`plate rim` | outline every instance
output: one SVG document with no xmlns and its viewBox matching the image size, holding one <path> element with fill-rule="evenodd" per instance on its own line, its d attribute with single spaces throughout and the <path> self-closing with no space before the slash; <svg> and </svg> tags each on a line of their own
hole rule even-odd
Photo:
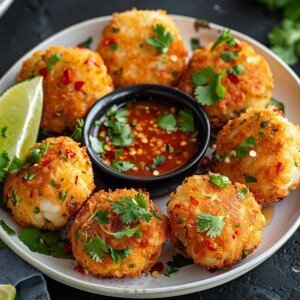
<svg viewBox="0 0 300 300">
<path fill-rule="evenodd" d="M 240 276 L 253 269 L 272 255 L 290 238 L 300 225 L 300 215 L 299 217 L 289 226 L 289 228 L 279 240 L 267 250 L 255 258 L 246 263 L 224 273 L 211 278 L 207 278 L 196 282 L 182 284 L 170 287 L 146 288 L 122 288 L 87 282 L 70 276 L 58 271 L 42 262 L 37 258 L 33 257 L 25 252 L 6 234 L 2 228 L 0 228 L 0 236 L 9 248 L 10 248 L 18 255 L 27 262 L 48 276 L 62 283 L 72 287 L 94 293 L 116 297 L 121 297 L 125 298 L 129 296 L 133 298 L 154 298 L 176 296 L 187 294 L 211 288 L 223 284 Z M 94 18 L 74 24 L 60 31 L 49 37 L 28 51 L 11 66 L 3 75 L 0 79 L 0 84 L 7 79 L 12 71 L 23 61 L 39 48 L 45 47 L 44 45 L 74 29 L 94 23 L 107 21 L 113 16 L 109 15 Z M 257 47 L 263 50 L 276 61 L 284 67 L 300 87 L 300 80 L 296 74 L 285 62 L 269 49 L 265 46 L 251 37 L 235 30 L 229 28 L 234 35 L 246 40 Z M 186 16 L 170 14 L 171 18 L 190 22 L 194 22 L 196 18 Z M 214 30 L 221 30 L 226 27 L 209 22 L 210 27 Z"/>
</svg>

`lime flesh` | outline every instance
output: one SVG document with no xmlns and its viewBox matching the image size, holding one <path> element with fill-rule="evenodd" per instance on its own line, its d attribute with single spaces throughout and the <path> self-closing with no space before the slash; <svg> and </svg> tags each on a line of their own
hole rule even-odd
<svg viewBox="0 0 300 300">
<path fill-rule="evenodd" d="M 35 77 L 35 78 L 21 82 L 13 86 L 3 93 L 0 98 L 0 151 L 6 151 L 11 159 L 15 156 L 21 159 L 23 159 L 29 149 L 36 141 L 39 129 L 41 119 L 43 103 L 43 87 L 42 85 L 43 77 Z"/>
<path fill-rule="evenodd" d="M 0 300 L 14 300 L 16 297 L 16 288 L 12 285 L 0 285 Z"/>
</svg>

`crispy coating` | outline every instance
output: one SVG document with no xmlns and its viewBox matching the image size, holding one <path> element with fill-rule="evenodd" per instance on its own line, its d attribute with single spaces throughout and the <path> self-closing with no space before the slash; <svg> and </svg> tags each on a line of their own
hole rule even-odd
<svg viewBox="0 0 300 300">
<path fill-rule="evenodd" d="M 103 58 L 113 79 L 114 85 L 117 87 L 143 83 L 150 83 L 168 85 L 174 85 L 184 69 L 186 64 L 187 51 L 179 32 L 172 19 L 162 10 L 139 10 L 134 9 L 121 13 L 115 13 L 112 19 L 104 29 L 103 34 L 97 49 Z M 173 40 L 166 54 L 162 54 L 151 45 L 147 43 L 146 39 L 154 36 L 152 26 L 157 24 L 162 24 L 168 32 L 172 32 Z M 111 45 L 118 45 L 116 49 Z"/>
<path fill-rule="evenodd" d="M 298 187 L 300 183 L 300 127 L 289 122 L 282 112 L 275 108 L 267 109 L 249 109 L 238 118 L 231 121 L 219 132 L 216 143 L 215 158 L 213 159 L 212 170 L 226 175 L 234 182 L 244 183 L 252 192 L 256 200 L 261 204 L 267 204 L 278 201 L 288 195 L 290 189 L 294 189 Z M 252 135 L 256 145 L 252 147 L 246 147 L 246 153 L 244 158 L 237 157 L 237 148 Z M 255 182 L 246 182 L 248 174 L 253 177 Z"/>
<path fill-rule="evenodd" d="M 208 67 L 213 67 L 216 72 L 227 71 L 232 67 L 240 64 L 244 66 L 246 71 L 236 76 L 228 75 L 221 80 L 222 84 L 226 87 L 226 95 L 219 101 L 213 105 L 203 107 L 210 120 L 212 128 L 218 130 L 229 120 L 236 117 L 248 107 L 264 108 L 269 102 L 274 88 L 272 74 L 268 64 L 264 58 L 255 52 L 253 48 L 245 42 L 237 41 L 236 45 L 232 47 L 228 47 L 225 41 L 213 50 L 211 51 L 212 43 L 195 51 L 191 59 L 185 72 L 179 81 L 178 88 L 193 96 L 195 89 L 191 77 L 196 70 L 203 70 Z M 224 51 L 239 52 L 237 57 L 226 62 L 220 58 L 220 54 Z"/>
<path fill-rule="evenodd" d="M 93 174 L 90 160 L 86 152 L 86 148 L 80 148 L 78 143 L 67 137 L 62 136 L 55 138 L 49 138 L 35 145 L 36 148 L 42 145 L 48 145 L 48 149 L 41 159 L 39 163 L 32 165 L 25 165 L 26 170 L 21 170 L 16 173 L 11 174 L 6 178 L 4 188 L 4 195 L 7 206 L 12 212 L 14 219 L 23 227 L 32 226 L 43 229 L 56 230 L 65 226 L 69 219 L 81 206 L 85 202 L 92 192 L 94 188 Z M 33 179 L 27 181 L 24 177 L 25 173 L 35 175 Z"/>
<path fill-rule="evenodd" d="M 71 228 L 70 232 L 73 254 L 78 262 L 95 276 L 102 277 L 136 277 L 150 270 L 155 264 L 162 253 L 167 236 L 167 218 L 160 210 L 149 198 L 149 194 L 145 192 L 132 189 L 121 189 L 107 192 L 102 190 L 94 194 L 79 211 Z M 128 197 L 132 199 L 138 194 L 142 195 L 146 201 L 147 205 L 147 211 L 153 213 L 151 220 L 149 222 L 143 221 L 139 218 L 134 224 L 125 224 L 120 220 L 120 216 L 113 211 L 113 203 L 120 201 L 122 197 Z M 109 253 L 105 254 L 101 261 L 93 260 L 89 254 L 85 251 L 85 247 L 88 240 L 96 236 L 101 237 L 107 245 L 115 250 L 130 249 L 130 254 L 125 258 L 121 259 L 115 263 Z M 124 237 L 118 240 L 106 232 L 118 232 L 126 227 L 134 228 L 136 225 L 141 233 L 141 237 Z M 97 221 L 92 219 L 97 211 L 109 211 L 109 220 L 107 224 L 101 224 Z"/>
<path fill-rule="evenodd" d="M 177 252 L 193 259 L 195 263 L 209 270 L 225 268 L 229 267 L 252 252 L 259 244 L 262 238 L 262 229 L 265 223 L 265 218 L 261 212 L 259 206 L 250 192 L 245 195 L 245 199 L 241 199 L 240 194 L 246 186 L 238 183 L 234 184 L 230 183 L 226 188 L 222 188 L 217 187 L 210 182 L 210 175 L 195 175 L 186 179 L 171 196 L 170 200 L 167 204 L 167 210 L 170 218 L 171 234 L 171 243 Z M 214 216 L 223 217 L 223 228 L 219 235 L 215 237 L 209 237 L 207 231 L 200 232 L 197 223 L 197 216 L 204 213 L 208 213 Z"/>
<path fill-rule="evenodd" d="M 22 81 L 35 76 L 42 75 L 44 78 L 43 84 L 44 94 L 44 103 L 41 127 L 46 131 L 58 133 L 63 133 L 68 130 L 73 130 L 77 119 L 84 118 L 91 106 L 99 99 L 113 90 L 112 78 L 107 73 L 107 69 L 102 59 L 99 54 L 83 48 L 73 47 L 52 46 L 48 49 L 36 52 L 33 56 L 24 62 L 19 76 L 17 81 Z M 60 56 L 56 63 L 51 63 L 56 55 Z M 52 70 L 46 69 L 51 67 Z"/>
</svg>

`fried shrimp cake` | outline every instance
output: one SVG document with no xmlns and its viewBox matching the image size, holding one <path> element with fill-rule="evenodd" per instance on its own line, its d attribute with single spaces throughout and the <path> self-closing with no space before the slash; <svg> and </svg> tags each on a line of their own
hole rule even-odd
<svg viewBox="0 0 300 300">
<path fill-rule="evenodd" d="M 248 107 L 264 108 L 269 103 L 273 90 L 273 78 L 268 64 L 264 58 L 255 52 L 255 51 L 248 43 L 239 41 L 232 38 L 230 32 L 224 31 L 217 41 L 213 44 L 202 47 L 194 52 L 186 70 L 180 79 L 178 85 L 179 89 L 195 97 L 198 103 L 202 105 L 209 118 L 212 128 L 218 130 L 231 119 L 236 117 Z"/>
<path fill-rule="evenodd" d="M 102 190 L 94 194 L 78 213 L 72 226 L 70 232 L 73 254 L 78 262 L 95 276 L 104 277 L 136 277 L 150 270 L 157 261 L 162 252 L 167 236 L 167 218 L 149 198 L 148 193 L 131 189 L 121 189 L 107 192 Z"/>
<path fill-rule="evenodd" d="M 120 13 L 115 13 L 108 25 L 104 28 L 102 37 L 98 46 L 97 50 L 103 58 L 113 79 L 115 87 L 119 87 L 136 84 L 145 83 L 151 83 L 167 85 L 174 85 L 184 69 L 186 64 L 187 51 L 185 47 L 181 36 L 178 29 L 171 18 L 162 10 L 133 10 Z"/>
<path fill-rule="evenodd" d="M 167 209 L 170 220 L 171 232 L 171 244 L 177 252 L 193 259 L 195 263 L 209 270 L 225 268 L 229 267 L 252 252 L 259 244 L 262 238 L 262 229 L 265 223 L 265 219 L 260 210 L 259 206 L 252 195 L 244 185 L 238 183 L 232 184 L 227 177 L 219 174 L 211 174 L 209 175 L 195 175 L 186 179 L 181 186 L 179 186 L 175 192 L 171 194 L 170 200 L 167 204 Z"/>
<path fill-rule="evenodd" d="M 53 46 L 47 49 L 39 51 L 33 54 L 34 55 L 24 62 L 17 81 L 22 81 L 35 76 L 42 75 L 44 78 L 43 83 L 44 99 L 44 103 L 41 127 L 45 130 L 50 132 L 59 133 L 74 129 L 76 124 L 77 119 L 84 118 L 88 111 L 95 102 L 106 94 L 113 90 L 112 78 L 107 74 L 107 69 L 100 55 L 88 49 L 72 47 Z"/>
<path fill-rule="evenodd" d="M 22 226 L 31 226 L 43 229 L 54 230 L 64 227 L 70 218 L 81 206 L 85 202 L 92 192 L 94 188 L 93 174 L 90 160 L 86 152 L 86 148 L 80 148 L 78 144 L 68 137 L 59 137 L 57 138 L 49 138 L 31 148 L 22 165 L 13 162 L 14 170 L 17 172 L 11 174 L 6 178 L 4 186 L 4 198 L 7 206 L 11 211 L 15 220 Z"/>
<path fill-rule="evenodd" d="M 213 171 L 227 175 L 234 182 L 244 183 L 251 191 L 257 201 L 261 204 L 269 204 L 280 200 L 287 196 L 290 190 L 298 187 L 300 183 L 300 127 L 288 121 L 281 111 L 273 107 L 265 109 L 249 109 L 238 118 L 230 121 L 219 133 L 216 142 L 216 148 L 213 159 L 212 167 Z"/>
</svg>

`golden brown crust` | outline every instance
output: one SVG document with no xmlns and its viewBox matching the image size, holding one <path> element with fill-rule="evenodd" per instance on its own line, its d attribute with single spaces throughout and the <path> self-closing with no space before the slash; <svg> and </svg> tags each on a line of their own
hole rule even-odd
<svg viewBox="0 0 300 300">
<path fill-rule="evenodd" d="M 241 259 L 243 255 L 251 253 L 257 246 L 260 242 L 262 238 L 262 229 L 265 223 L 265 219 L 260 210 L 260 208 L 250 192 L 245 195 L 245 199 L 241 199 L 239 195 L 246 186 L 238 183 L 234 184 L 230 184 L 225 188 L 221 189 L 217 187 L 210 182 L 210 175 L 195 175 L 186 179 L 181 186 L 178 187 L 176 192 L 171 194 L 170 200 L 167 204 L 167 210 L 170 218 L 171 234 L 171 243 L 175 250 L 180 253 L 193 259 L 195 263 L 209 270 L 226 268 L 231 266 Z M 197 225 L 197 216 L 202 213 L 208 213 L 214 216 L 223 216 L 224 226 L 219 236 L 213 237 L 209 237 L 206 232 L 199 233 Z"/>
<path fill-rule="evenodd" d="M 219 162 L 212 163 L 212 170 L 226 175 L 234 182 L 244 183 L 252 192 L 256 200 L 263 205 L 272 203 L 280 200 L 288 194 L 289 190 L 298 187 L 300 182 L 300 127 L 290 123 L 278 109 L 269 109 L 249 109 L 243 114 L 239 118 L 229 121 L 219 133 L 217 137 L 215 155 L 230 154 L 234 154 L 229 158 L 223 159 Z M 247 149 L 247 155 L 243 158 L 239 158 L 234 155 L 238 146 L 251 135 L 255 138 L 256 146 Z M 258 182 L 246 182 L 246 174 L 255 178 Z M 254 157 L 250 155 L 251 150 L 255 151 Z M 262 122 L 267 122 L 265 126 Z"/>
<path fill-rule="evenodd" d="M 174 85 L 184 69 L 186 64 L 187 50 L 186 50 L 178 29 L 171 18 L 162 10 L 134 10 L 114 14 L 112 19 L 104 29 L 101 40 L 96 50 L 100 53 L 108 67 L 109 73 L 112 77 L 116 87 L 120 87 L 130 85 L 144 83 L 153 83 L 167 85 Z M 165 29 L 173 34 L 173 40 L 166 54 L 161 54 L 146 42 L 146 38 L 153 37 L 152 25 L 160 24 L 164 25 Z M 118 48 L 114 51 L 109 45 L 109 41 L 116 43 Z"/>
<path fill-rule="evenodd" d="M 77 119 L 84 118 L 90 107 L 98 100 L 106 94 L 113 90 L 112 78 L 107 74 L 107 69 L 102 59 L 99 54 L 86 49 L 75 47 L 52 46 L 50 48 L 36 52 L 34 55 L 24 62 L 18 80 L 21 81 L 36 76 L 43 75 L 44 103 L 42 119 L 41 125 L 44 130 L 57 133 L 63 133 L 67 130 L 74 130 Z M 51 57 L 56 54 L 60 54 L 61 57 L 54 66 L 52 71 L 47 71 L 46 67 Z"/>
<path fill-rule="evenodd" d="M 210 44 L 195 51 L 190 61 L 186 70 L 180 79 L 178 85 L 179 89 L 193 96 L 195 88 L 191 80 L 192 74 L 197 70 L 202 70 L 208 67 L 213 67 L 218 74 L 223 70 L 227 71 L 231 67 L 240 64 L 246 68 L 246 72 L 237 76 L 239 82 L 233 82 L 227 77 L 222 78 L 222 84 L 226 87 L 227 91 L 225 97 L 218 102 L 217 104 L 203 107 L 209 118 L 212 126 L 215 129 L 220 128 L 230 119 L 238 116 L 241 111 L 249 107 L 264 107 L 268 104 L 274 88 L 272 74 L 270 69 L 266 61 L 262 56 L 258 55 L 250 45 L 245 42 L 238 42 L 234 47 L 229 48 L 226 43 L 223 43 L 213 50 L 210 50 L 212 45 Z M 227 62 L 223 61 L 220 57 L 221 51 L 230 51 L 234 52 L 239 51 L 238 57 Z"/>
<path fill-rule="evenodd" d="M 157 261 L 161 254 L 167 237 L 167 218 L 160 210 L 149 198 L 149 194 L 145 192 L 132 189 L 120 189 L 118 190 L 106 192 L 101 190 L 93 195 L 81 209 L 78 213 L 70 230 L 70 234 L 74 256 L 78 262 L 95 276 L 102 277 L 136 277 L 150 270 Z M 152 217 L 149 223 L 142 221 L 138 221 L 133 224 L 125 225 L 119 220 L 119 216 L 112 212 L 112 204 L 116 201 L 120 201 L 121 197 L 127 197 L 134 198 L 138 193 L 142 195 L 147 202 L 147 211 L 154 211 L 160 218 Z M 111 248 L 119 250 L 126 248 L 131 248 L 131 254 L 117 263 L 114 263 L 110 255 L 103 256 L 102 262 L 97 262 L 91 258 L 85 250 L 85 245 L 87 238 L 98 236 L 102 238 Z M 107 231 L 117 231 L 127 227 L 133 227 L 138 225 L 142 235 L 140 238 L 134 237 L 125 237 L 121 239 L 117 239 L 106 233 L 103 228 Z M 101 226 L 97 221 L 92 220 L 91 216 L 98 210 L 109 210 L 109 223 Z"/>
<path fill-rule="evenodd" d="M 12 212 L 14 219 L 22 226 L 33 226 L 39 228 L 51 230 L 56 230 L 65 226 L 68 220 L 81 206 L 85 202 L 92 192 L 94 188 L 93 174 L 90 160 L 86 152 L 86 148 L 80 148 L 78 143 L 67 137 L 62 136 L 57 138 L 49 138 L 44 141 L 44 144 L 49 144 L 49 148 L 39 163 L 29 167 L 27 173 L 36 175 L 32 180 L 24 180 L 25 171 L 23 170 L 8 176 L 5 181 L 4 190 L 4 196 L 8 207 Z M 39 142 L 35 147 L 41 145 Z"/>
</svg>

